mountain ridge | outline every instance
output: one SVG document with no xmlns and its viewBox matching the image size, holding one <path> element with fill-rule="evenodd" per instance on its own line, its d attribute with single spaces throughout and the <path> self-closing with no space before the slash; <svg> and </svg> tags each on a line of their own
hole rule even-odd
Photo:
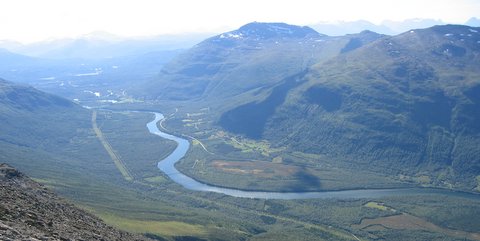
<svg viewBox="0 0 480 241">
<path fill-rule="evenodd" d="M 242 26 L 237 30 L 225 33 L 228 35 L 229 34 L 238 36 L 255 37 L 258 39 L 279 38 L 303 38 L 307 36 L 311 35 L 312 37 L 325 36 L 325 35 L 320 34 L 313 29 L 307 26 L 299 26 L 291 25 L 284 23 L 269 23 L 257 22 L 253 22 Z M 222 37 L 223 33 L 219 36 Z"/>
<path fill-rule="evenodd" d="M 136 90 L 135 94 L 139 96 L 145 96 L 149 99 L 192 100 L 199 99 L 208 100 L 220 96 L 233 98 L 238 95 L 251 94 L 265 87 L 269 88 L 281 82 L 284 78 L 302 71 L 311 65 L 328 59 L 340 53 L 347 43 L 353 39 L 357 39 L 356 44 L 351 45 L 350 50 L 384 36 L 371 32 L 367 38 L 368 33 L 336 37 L 330 37 L 318 33 L 310 28 L 278 23 L 261 23 L 253 22 L 245 25 L 235 30 L 206 39 L 173 60 L 162 69 L 159 78 Z"/>
</svg>

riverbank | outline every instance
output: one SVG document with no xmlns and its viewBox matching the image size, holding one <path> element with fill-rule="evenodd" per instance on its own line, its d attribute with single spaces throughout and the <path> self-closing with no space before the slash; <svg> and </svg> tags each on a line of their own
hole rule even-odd
<svg viewBox="0 0 480 241">
<path fill-rule="evenodd" d="M 402 188 L 380 189 L 368 189 L 348 190 L 334 191 L 312 192 L 279 192 L 251 191 L 228 188 L 216 186 L 200 182 L 184 174 L 175 168 L 175 164 L 185 156 L 190 146 L 189 141 L 180 137 L 165 133 L 158 128 L 157 123 L 164 119 L 164 114 L 152 112 L 156 117 L 146 125 L 150 133 L 175 142 L 177 143 L 177 147 L 170 155 L 158 162 L 158 168 L 168 176 L 173 181 L 187 189 L 195 191 L 210 192 L 220 193 L 228 196 L 244 198 L 273 199 L 291 200 L 298 199 L 309 199 L 332 198 L 344 199 L 361 198 L 377 198 L 403 195 L 432 194 L 439 194 L 452 195 L 476 199 L 480 200 L 480 195 L 471 193 L 453 191 L 444 189 L 426 188 Z"/>
</svg>

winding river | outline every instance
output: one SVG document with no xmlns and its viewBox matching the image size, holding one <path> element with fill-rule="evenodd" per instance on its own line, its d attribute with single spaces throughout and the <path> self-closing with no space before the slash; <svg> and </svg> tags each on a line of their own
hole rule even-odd
<svg viewBox="0 0 480 241">
<path fill-rule="evenodd" d="M 420 194 L 441 194 L 460 197 L 471 198 L 476 200 L 480 200 L 480 195 L 471 193 L 459 192 L 442 189 L 426 188 L 407 188 L 385 189 L 366 189 L 352 190 L 334 191 L 312 192 L 277 192 L 249 191 L 219 187 L 202 183 L 182 173 L 175 168 L 175 163 L 185 156 L 189 148 L 190 144 L 188 140 L 162 132 L 158 128 L 156 124 L 164 118 L 163 114 L 153 112 L 155 119 L 146 124 L 150 133 L 166 139 L 174 141 L 178 144 L 176 149 L 168 156 L 164 159 L 158 162 L 158 168 L 166 174 L 175 182 L 187 189 L 197 191 L 221 193 L 229 196 L 247 198 L 270 199 L 282 199 L 286 200 L 297 199 L 332 198 L 346 199 L 353 198 L 375 198 L 391 196 L 400 196 Z"/>
</svg>

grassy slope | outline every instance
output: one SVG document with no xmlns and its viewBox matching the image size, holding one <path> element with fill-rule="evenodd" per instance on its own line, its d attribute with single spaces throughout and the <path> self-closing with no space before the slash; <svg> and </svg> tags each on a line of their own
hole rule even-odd
<svg viewBox="0 0 480 241">
<path fill-rule="evenodd" d="M 2 115 L 1 138 L 1 145 L 6 146 L 2 150 L 3 159 L 8 162 L 13 162 L 19 169 L 28 173 L 33 170 L 37 170 L 38 178 L 50 177 L 50 178 L 70 176 L 75 177 L 80 173 L 84 171 L 86 176 L 102 176 L 97 167 L 101 167 L 100 170 L 109 169 L 113 163 L 103 162 L 105 154 L 95 137 L 88 119 L 91 112 L 66 100 L 40 92 L 30 87 L 17 86 L 11 83 L 1 82 L 0 105 Z M 85 153 L 91 153 L 94 159 L 90 159 Z M 94 164 L 85 166 L 84 162 Z"/>
</svg>

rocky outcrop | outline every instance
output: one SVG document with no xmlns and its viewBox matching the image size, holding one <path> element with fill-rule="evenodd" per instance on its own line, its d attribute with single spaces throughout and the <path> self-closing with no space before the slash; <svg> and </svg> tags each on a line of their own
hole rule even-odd
<svg viewBox="0 0 480 241">
<path fill-rule="evenodd" d="M 76 207 L 72 204 L 61 198 L 40 184 L 34 181 L 6 164 L 0 164 L 0 240 L 150 240 L 143 236 L 125 232 L 106 225 L 103 221 L 89 213 Z"/>
</svg>

